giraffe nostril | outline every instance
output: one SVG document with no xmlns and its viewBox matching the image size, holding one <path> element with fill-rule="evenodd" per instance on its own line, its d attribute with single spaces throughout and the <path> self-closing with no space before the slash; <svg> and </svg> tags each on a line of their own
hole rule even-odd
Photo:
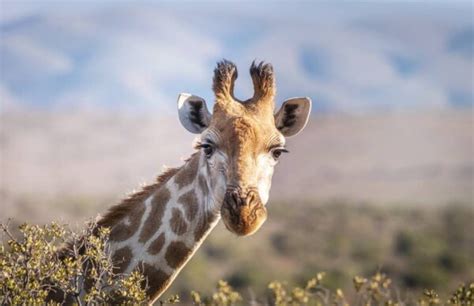
<svg viewBox="0 0 474 306">
<path fill-rule="evenodd" d="M 253 204 L 255 200 L 255 194 L 253 192 L 249 192 L 246 197 L 245 200 L 245 204 L 249 206 Z"/>
<path fill-rule="evenodd" d="M 256 188 L 249 188 L 244 191 L 239 188 L 228 188 L 226 194 L 224 202 L 233 209 L 236 210 L 240 207 L 245 206 L 253 206 L 256 204 L 260 203 L 260 198 Z"/>
<path fill-rule="evenodd" d="M 231 191 L 231 195 L 232 203 L 234 207 L 234 209 L 235 209 L 240 206 L 241 200 L 241 198 L 238 192 L 237 191 L 233 191 L 232 193 Z"/>
<path fill-rule="evenodd" d="M 257 203 L 255 202 L 260 202 L 260 197 L 256 188 L 251 188 L 253 189 L 249 190 L 247 197 L 249 198 L 249 203 L 252 204 Z"/>
</svg>

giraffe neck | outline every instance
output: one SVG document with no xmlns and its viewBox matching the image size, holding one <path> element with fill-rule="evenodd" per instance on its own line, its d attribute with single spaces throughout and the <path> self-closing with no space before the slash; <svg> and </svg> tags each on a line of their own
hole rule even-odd
<svg viewBox="0 0 474 306">
<path fill-rule="evenodd" d="M 148 281 L 147 293 L 152 300 L 156 300 L 171 283 L 185 264 L 191 257 L 220 218 L 219 207 L 210 193 L 206 178 L 206 167 L 200 167 L 203 158 L 199 153 L 193 155 L 176 173 L 163 184 L 142 197 L 141 201 L 136 203 L 127 215 L 111 228 L 110 241 L 110 247 L 114 263 L 117 267 L 119 273 L 128 273 L 136 269 L 141 269 Z"/>
</svg>

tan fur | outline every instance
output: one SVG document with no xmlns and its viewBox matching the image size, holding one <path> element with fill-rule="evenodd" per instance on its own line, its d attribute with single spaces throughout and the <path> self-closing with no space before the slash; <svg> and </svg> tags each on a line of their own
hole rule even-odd
<svg viewBox="0 0 474 306">
<path fill-rule="evenodd" d="M 223 218 L 227 220 L 231 220 L 231 222 L 225 222 L 226 227 L 230 230 L 234 231 L 242 235 L 249 235 L 253 233 L 258 230 L 262 223 L 266 220 L 267 214 L 266 208 L 262 205 L 257 204 L 253 205 L 241 205 L 229 206 L 222 210 Z M 233 226 L 230 228 L 230 224 Z"/>
<path fill-rule="evenodd" d="M 279 143 L 280 135 L 275 125 L 274 112 L 274 97 L 276 90 L 272 65 L 263 63 L 252 63 L 250 72 L 254 86 L 254 96 L 246 101 L 238 101 L 233 95 L 234 82 L 237 77 L 237 70 L 234 64 L 227 61 L 218 63 L 214 77 L 214 88 L 216 99 L 212 118 L 208 129 L 219 135 L 220 142 L 216 146 L 227 155 L 227 185 L 237 189 L 239 196 L 247 196 L 251 190 L 256 188 L 258 184 L 257 165 L 257 157 L 261 154 L 268 154 L 270 145 Z M 255 232 L 266 219 L 266 211 L 257 194 L 247 207 L 236 206 L 232 207 L 228 200 L 224 200 L 221 212 L 226 226 L 235 233 L 242 235 Z"/>
<path fill-rule="evenodd" d="M 226 103 L 230 100 L 236 100 L 234 96 L 234 83 L 238 76 L 237 68 L 231 61 L 223 60 L 217 64 L 217 66 L 214 71 L 213 86 L 213 90 L 215 94 L 217 99 L 222 103 Z"/>
<path fill-rule="evenodd" d="M 263 113 L 271 111 L 273 115 L 274 102 L 274 98 L 276 90 L 272 64 L 262 62 L 258 63 L 253 62 L 250 68 L 250 72 L 254 87 L 254 96 L 246 101 L 241 101 L 234 97 L 234 83 L 238 76 L 237 67 L 230 61 L 224 60 L 218 63 L 214 71 L 213 86 L 213 90 L 216 97 L 216 104 L 214 109 L 214 113 L 220 109 L 224 110 L 228 112 L 231 110 L 241 111 L 245 109 Z"/>
<path fill-rule="evenodd" d="M 254 87 L 254 95 L 251 101 L 255 104 L 258 103 L 260 108 L 265 105 L 267 109 L 271 109 L 273 111 L 274 104 L 273 101 L 275 95 L 276 89 L 274 77 L 273 72 L 273 67 L 268 63 L 261 62 L 257 65 L 254 60 L 251 66 L 250 71 Z"/>
<path fill-rule="evenodd" d="M 276 133 L 274 129 L 269 128 L 265 128 L 266 123 L 264 119 L 259 120 L 253 116 L 233 116 L 227 119 L 222 113 L 221 118 L 216 118 L 211 124 L 211 128 L 219 133 L 222 143 L 219 144 L 221 147 L 230 157 L 228 166 L 230 170 L 228 176 L 231 184 L 235 184 L 237 181 L 243 184 L 252 183 L 254 173 L 252 172 L 256 167 L 255 162 L 255 158 L 258 153 L 265 152 L 269 141 Z"/>
</svg>

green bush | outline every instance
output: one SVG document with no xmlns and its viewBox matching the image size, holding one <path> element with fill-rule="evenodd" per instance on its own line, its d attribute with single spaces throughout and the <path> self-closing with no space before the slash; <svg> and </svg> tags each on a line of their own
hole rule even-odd
<svg viewBox="0 0 474 306">
<path fill-rule="evenodd" d="M 114 273 L 114 268 L 106 250 L 109 232 L 108 228 L 102 228 L 95 233 L 95 224 L 90 224 L 81 234 L 75 234 L 66 227 L 55 223 L 43 226 L 23 224 L 19 228 L 21 238 L 17 239 L 11 232 L 8 225 L 0 225 L 6 239 L 6 245 L 0 246 L 0 305 L 20 305 L 43 304 L 54 296 L 61 299 L 68 297 L 68 302 L 83 305 L 103 304 L 120 297 L 124 304 L 144 304 L 146 300 L 145 290 L 140 286 L 145 280 L 141 274 L 137 272 L 126 275 Z M 84 296 L 80 296 L 82 292 L 87 292 Z"/>
<path fill-rule="evenodd" d="M 387 275 L 377 272 L 372 277 L 368 278 L 357 276 L 353 278 L 353 290 L 348 295 L 339 288 L 332 290 L 325 285 L 325 273 L 317 273 L 315 277 L 306 282 L 304 286 L 298 286 L 292 287 L 284 282 L 276 281 L 271 282 L 267 287 L 268 290 L 266 295 L 260 298 L 254 297 L 249 300 L 243 300 L 242 296 L 231 287 L 225 281 L 220 281 L 215 292 L 208 296 L 203 296 L 198 293 L 193 291 L 191 295 L 193 303 L 197 305 L 210 306 L 255 305 L 293 306 L 304 305 L 308 306 L 331 305 L 385 305 L 389 306 L 402 305 L 417 305 L 421 306 L 436 305 L 474 305 L 474 282 L 467 286 L 463 284 L 448 298 L 444 302 L 434 290 L 425 290 L 423 294 L 420 298 L 412 300 L 408 299 L 401 299 L 398 290 L 392 288 L 392 281 Z"/>
</svg>

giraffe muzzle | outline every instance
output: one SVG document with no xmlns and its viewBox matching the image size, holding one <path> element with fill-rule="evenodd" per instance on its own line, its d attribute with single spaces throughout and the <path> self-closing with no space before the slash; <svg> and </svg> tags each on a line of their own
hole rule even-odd
<svg viewBox="0 0 474 306">
<path fill-rule="evenodd" d="M 239 188 L 229 188 L 226 192 L 221 212 L 224 223 L 227 229 L 236 234 L 242 236 L 250 235 L 254 233 L 259 229 L 266 219 L 267 215 L 266 209 L 261 200 L 257 190 L 254 188 L 243 190 Z"/>
</svg>

